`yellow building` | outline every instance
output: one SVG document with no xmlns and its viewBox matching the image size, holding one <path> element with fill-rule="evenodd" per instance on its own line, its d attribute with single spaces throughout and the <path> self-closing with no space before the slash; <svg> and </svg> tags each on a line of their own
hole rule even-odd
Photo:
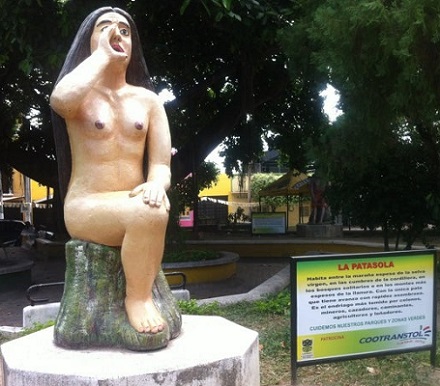
<svg viewBox="0 0 440 386">
<path fill-rule="evenodd" d="M 238 175 L 231 178 L 224 174 L 220 174 L 216 184 L 210 188 L 200 191 L 199 196 L 200 201 L 199 210 L 199 225 L 224 225 L 235 215 L 242 212 L 250 222 L 253 213 L 258 212 L 269 212 L 272 210 L 263 206 L 260 207 L 260 203 L 251 201 L 248 188 L 249 182 L 247 177 L 241 178 Z M 310 214 L 310 200 L 305 193 L 304 197 L 296 196 L 295 203 L 281 206 L 276 208 L 276 212 L 282 212 L 286 213 L 286 224 L 289 230 L 294 230 L 297 223 L 306 223 Z M 24 219 L 23 206 L 25 202 L 25 179 L 22 174 L 14 170 L 12 181 L 12 187 L 4 191 L 4 202 L 5 208 L 12 207 L 21 207 L 21 211 Z M 42 185 L 35 181 L 30 180 L 30 189 L 32 208 L 42 208 L 46 205 L 39 203 L 52 198 L 53 193 L 53 189 Z M 307 180 L 307 176 L 302 174 L 297 176 L 293 175 L 291 179 L 290 184 L 300 183 Z M 192 213 L 189 212 L 181 216 L 181 220 L 187 220 L 188 226 L 192 226 Z M 280 180 L 287 175 L 280 174 Z M 285 194 L 280 190 L 280 197 Z M 302 193 L 307 192 L 303 188 Z"/>
<path fill-rule="evenodd" d="M 247 177 L 240 179 L 239 175 L 230 178 L 225 174 L 220 174 L 217 182 L 213 187 L 200 191 L 199 196 L 201 205 L 199 211 L 200 225 L 217 225 L 219 220 L 218 213 L 223 211 L 218 207 L 223 206 L 227 217 L 235 214 L 240 207 L 243 210 L 244 214 L 251 218 L 253 212 L 270 212 L 271 208 L 260 207 L 260 203 L 251 201 L 248 187 L 249 181 Z M 302 189 L 294 192 L 290 195 L 295 198 L 294 203 L 276 208 L 276 212 L 282 212 L 286 213 L 286 224 L 289 230 L 294 230 L 297 223 L 307 223 L 310 213 L 310 201 L 306 184 L 308 176 L 303 174 L 296 175 L 292 174 L 288 183 L 293 186 L 302 184 Z M 211 202 L 211 209 L 203 210 L 203 202 Z M 285 196 L 284 192 L 280 191 L 280 196 Z M 284 176 L 280 173 L 280 178 Z"/>
<path fill-rule="evenodd" d="M 6 197 L 10 200 L 16 201 L 23 200 L 25 195 L 25 187 L 24 176 L 20 173 L 14 169 L 13 173 L 12 184 L 12 191 L 8 192 L 4 192 L 5 197 Z M 53 189 L 49 187 L 40 184 L 34 180 L 30 180 L 31 198 L 32 202 L 36 202 L 48 199 L 48 197 L 51 198 L 53 193 Z"/>
<path fill-rule="evenodd" d="M 46 209 L 47 204 L 43 203 L 52 198 L 53 193 L 53 189 L 42 185 L 35 181 L 23 176 L 20 172 L 13 170 L 12 180 L 10 186 L 2 186 L 3 192 L 3 207 L 0 208 L 0 213 L 4 219 L 10 219 L 28 221 L 34 224 L 34 210 L 39 209 Z M 26 191 L 28 191 L 29 198 L 29 202 L 26 202 Z M 41 219 L 42 223 L 46 223 L 47 221 Z M 44 217 L 48 217 L 46 212 Z"/>
</svg>

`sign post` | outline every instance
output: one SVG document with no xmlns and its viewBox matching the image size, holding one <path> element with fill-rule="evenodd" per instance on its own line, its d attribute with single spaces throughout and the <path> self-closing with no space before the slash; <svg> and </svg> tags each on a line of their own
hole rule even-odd
<svg viewBox="0 0 440 386">
<path fill-rule="evenodd" d="M 291 261 L 291 279 L 292 313 L 291 326 L 292 384 L 295 384 L 297 367 L 326 362 L 426 350 L 431 350 L 431 364 L 435 366 L 436 342 L 436 282 L 437 278 L 435 250 L 392 252 L 344 255 L 322 255 L 302 257 L 293 257 Z"/>
</svg>

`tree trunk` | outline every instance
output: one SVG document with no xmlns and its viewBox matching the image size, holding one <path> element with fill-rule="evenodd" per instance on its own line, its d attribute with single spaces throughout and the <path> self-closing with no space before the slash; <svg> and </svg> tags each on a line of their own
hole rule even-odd
<svg viewBox="0 0 440 386">
<path fill-rule="evenodd" d="M 384 245 L 384 249 L 385 251 L 389 251 L 390 250 L 389 245 L 389 233 L 388 224 L 386 221 L 383 225 L 383 233 Z"/>
<path fill-rule="evenodd" d="M 80 349 L 95 347 L 119 347 L 139 351 L 153 350 L 165 347 L 169 341 L 179 335 L 181 327 L 181 315 L 162 270 L 157 276 L 153 288 L 153 297 L 156 305 L 167 325 L 163 331 L 155 334 L 137 332 L 129 323 L 124 304 L 125 294 L 125 278 L 121 262 L 120 249 L 78 240 L 71 240 L 66 245 L 66 274 L 64 292 L 59 313 L 56 321 L 54 335 L 56 344 L 65 348 Z"/>
</svg>

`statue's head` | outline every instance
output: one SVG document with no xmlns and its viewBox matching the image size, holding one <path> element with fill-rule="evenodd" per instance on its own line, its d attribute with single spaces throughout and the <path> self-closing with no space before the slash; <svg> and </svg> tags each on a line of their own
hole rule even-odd
<svg viewBox="0 0 440 386">
<path fill-rule="evenodd" d="M 91 38 L 97 19 L 102 15 L 109 12 L 114 12 L 124 16 L 129 23 L 131 31 L 131 58 L 126 71 L 126 79 L 127 83 L 153 90 L 153 85 L 145 62 L 137 28 L 131 16 L 126 12 L 119 8 L 103 7 L 94 11 L 87 16 L 79 28 L 74 40 L 67 55 L 63 66 L 59 74 L 56 84 L 67 74 L 69 73 L 88 57 L 91 55 Z M 61 197 L 63 200 L 66 194 L 71 172 L 71 161 L 70 146 L 64 119 L 52 110 L 52 124 L 54 131 L 54 136 L 56 149 L 60 190 Z"/>
<path fill-rule="evenodd" d="M 82 23 L 78 30 L 74 40 L 68 53 L 63 67 L 59 75 L 57 82 L 63 77 L 77 66 L 89 56 L 91 55 L 90 41 L 96 22 L 100 16 L 106 13 L 113 12 L 121 15 L 126 18 L 130 25 L 132 46 L 131 59 L 127 69 L 126 79 L 128 83 L 138 86 L 153 90 L 153 86 L 145 62 L 137 28 L 131 16 L 126 12 L 120 8 L 106 7 L 102 7 L 89 14 Z"/>
</svg>

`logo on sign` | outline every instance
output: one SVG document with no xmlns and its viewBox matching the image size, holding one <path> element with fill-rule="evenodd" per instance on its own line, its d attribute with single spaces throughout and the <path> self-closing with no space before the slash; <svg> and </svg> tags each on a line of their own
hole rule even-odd
<svg viewBox="0 0 440 386">
<path fill-rule="evenodd" d="M 394 341 L 415 339 L 422 340 L 426 340 L 431 337 L 432 331 L 431 326 L 420 326 L 420 329 L 418 331 L 414 331 L 394 334 L 377 335 L 368 337 L 364 337 L 359 340 L 360 344 L 364 344 L 381 342 Z"/>
</svg>

